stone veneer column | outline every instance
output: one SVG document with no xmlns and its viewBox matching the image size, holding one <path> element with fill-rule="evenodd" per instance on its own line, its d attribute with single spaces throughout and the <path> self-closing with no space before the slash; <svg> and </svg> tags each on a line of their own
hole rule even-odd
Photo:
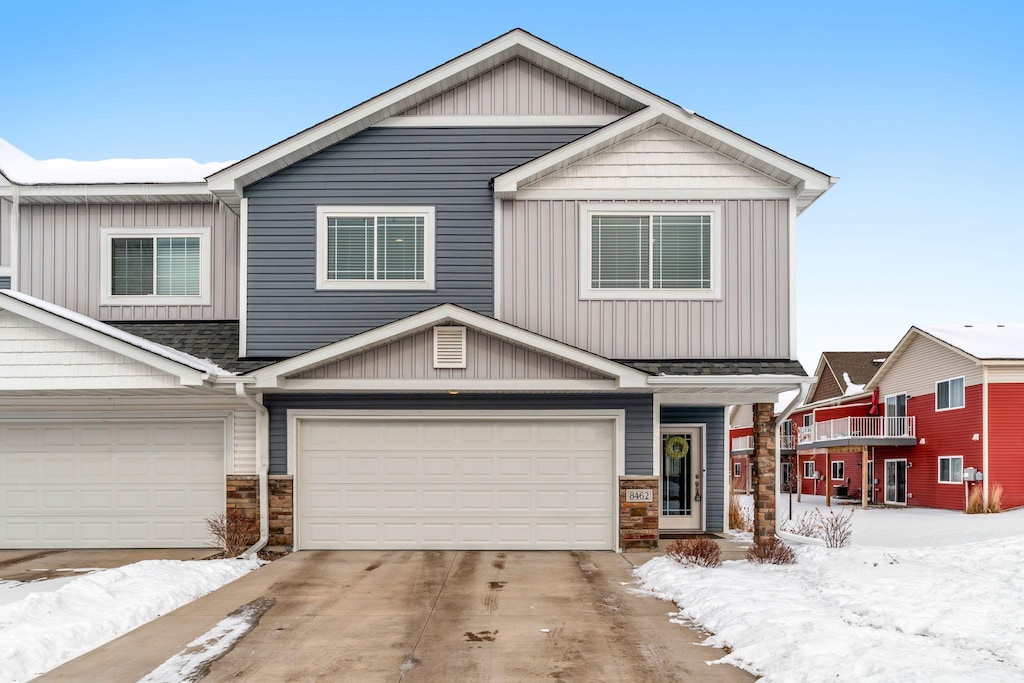
<svg viewBox="0 0 1024 683">
<path fill-rule="evenodd" d="M 648 551 L 657 549 L 659 538 L 659 476 L 619 476 L 619 547 L 624 551 Z M 640 502 L 627 500 L 627 491 L 650 491 L 650 501 Z"/>
<path fill-rule="evenodd" d="M 774 538 L 776 517 L 775 484 L 776 471 L 775 454 L 776 428 L 774 414 L 774 405 L 770 403 L 756 403 L 752 405 L 754 421 L 754 439 L 753 448 L 754 480 L 752 484 L 754 503 L 754 542 L 761 542 Z"/>
<path fill-rule="evenodd" d="M 270 475 L 268 483 L 269 493 L 269 546 L 292 546 L 294 542 L 293 513 L 293 480 L 291 475 Z M 259 518 L 259 479 L 257 475 L 228 475 L 226 479 L 226 509 L 239 509 L 248 517 Z"/>
</svg>

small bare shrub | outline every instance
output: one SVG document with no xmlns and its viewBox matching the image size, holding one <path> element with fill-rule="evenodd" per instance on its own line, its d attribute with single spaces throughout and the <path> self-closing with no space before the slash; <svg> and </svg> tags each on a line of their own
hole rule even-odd
<svg viewBox="0 0 1024 683">
<path fill-rule="evenodd" d="M 773 564 L 778 565 L 795 563 L 796 559 L 794 551 L 787 545 L 777 538 L 773 537 L 765 541 L 758 540 L 747 550 L 746 559 L 750 562 L 762 564 Z"/>
<path fill-rule="evenodd" d="M 749 532 L 753 531 L 753 524 L 752 515 L 740 505 L 738 499 L 734 497 L 730 497 L 729 510 L 729 526 L 731 529 Z"/>
<path fill-rule="evenodd" d="M 966 514 L 981 514 L 986 512 L 983 494 L 983 487 L 979 485 L 976 485 L 972 487 L 969 495 L 966 510 Z"/>
<path fill-rule="evenodd" d="M 260 526 L 259 518 L 246 515 L 243 510 L 232 508 L 225 513 L 209 517 L 205 521 L 209 532 L 213 539 L 210 546 L 219 548 L 224 551 L 226 557 L 235 557 L 259 540 Z"/>
<path fill-rule="evenodd" d="M 798 519 L 786 521 L 782 525 L 782 530 L 795 535 L 810 538 L 821 538 L 821 518 L 820 514 L 816 514 L 817 510 L 804 512 Z"/>
<path fill-rule="evenodd" d="M 688 566 L 717 567 L 721 565 L 721 551 L 719 546 L 713 539 L 701 537 L 695 537 L 684 539 L 676 539 L 666 550 L 666 554 L 675 561 Z"/>
<path fill-rule="evenodd" d="M 989 513 L 999 513 L 1003 511 L 1002 505 L 1003 487 L 999 484 L 995 484 L 990 490 L 988 503 L 986 511 Z"/>
<path fill-rule="evenodd" d="M 830 548 L 841 548 L 849 545 L 852 537 L 853 527 L 853 508 L 848 508 L 836 514 L 831 508 L 827 517 L 823 515 L 816 509 L 820 531 L 820 538 L 825 541 L 826 546 Z"/>
</svg>

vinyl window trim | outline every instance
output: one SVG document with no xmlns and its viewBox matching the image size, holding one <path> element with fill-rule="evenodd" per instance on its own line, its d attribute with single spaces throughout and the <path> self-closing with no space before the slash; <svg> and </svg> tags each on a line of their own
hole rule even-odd
<svg viewBox="0 0 1024 683">
<path fill-rule="evenodd" d="M 734 462 L 733 465 L 733 477 L 738 479 L 741 475 L 741 471 L 742 467 L 740 462 Z"/>
<path fill-rule="evenodd" d="M 949 456 L 939 456 L 937 460 L 937 481 L 939 484 L 954 485 L 963 485 L 963 472 L 964 468 L 963 461 L 963 456 L 959 455 L 951 455 Z M 958 459 L 960 463 L 960 476 L 959 480 L 953 481 L 952 480 L 948 481 L 942 479 L 942 460 L 948 460 L 951 462 Z"/>
<path fill-rule="evenodd" d="M 723 230 L 722 207 L 717 204 L 659 203 L 644 204 L 602 203 L 584 203 L 579 206 L 579 299 L 584 300 L 721 300 L 723 296 Z M 707 289 L 662 289 L 646 288 L 628 289 L 594 288 L 592 281 L 592 230 L 592 220 L 595 215 L 608 216 L 645 216 L 652 218 L 659 215 L 684 216 L 710 216 L 710 263 L 711 287 Z M 653 258 L 653 248 L 649 252 L 649 258 Z M 653 279 L 653 268 L 648 276 Z"/>
<path fill-rule="evenodd" d="M 162 226 L 158 227 L 104 227 L 100 229 L 101 251 L 100 284 L 100 305 L 160 305 L 210 305 L 212 285 L 211 274 L 211 242 L 212 228 L 208 226 Z M 114 295 L 112 291 L 112 244 L 114 239 L 150 239 L 198 237 L 200 241 L 199 295 L 162 295 L 158 294 L 138 295 Z M 154 277 L 155 271 L 156 248 L 154 244 Z"/>
<path fill-rule="evenodd" d="M 845 481 L 845 462 L 841 460 L 833 460 L 831 463 L 831 470 L 830 474 L 832 481 Z M 839 476 L 837 478 L 836 474 L 837 468 L 839 472 Z"/>
<path fill-rule="evenodd" d="M 803 464 L 803 479 L 812 479 L 815 471 L 815 460 L 806 460 Z"/>
<path fill-rule="evenodd" d="M 966 407 L 966 385 L 965 376 L 962 375 L 935 382 L 935 412 L 943 412 L 953 410 L 959 410 Z M 943 408 L 939 406 L 939 386 L 943 384 L 948 384 L 950 388 L 949 395 L 950 405 Z M 960 379 L 962 392 L 960 397 L 961 401 L 961 405 L 952 405 L 952 382 Z"/>
<path fill-rule="evenodd" d="M 388 290 L 399 291 L 422 290 L 435 291 L 436 210 L 434 206 L 398 206 L 376 205 L 372 206 L 316 206 L 316 290 Z M 376 219 L 382 217 L 420 217 L 424 219 L 423 280 L 385 280 L 351 279 L 345 280 L 328 278 L 328 218 L 345 218 L 374 218 L 374 233 L 376 241 Z"/>
</svg>

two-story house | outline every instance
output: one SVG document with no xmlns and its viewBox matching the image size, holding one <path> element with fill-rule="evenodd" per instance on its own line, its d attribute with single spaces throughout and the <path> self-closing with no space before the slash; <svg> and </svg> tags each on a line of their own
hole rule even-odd
<svg viewBox="0 0 1024 683">
<path fill-rule="evenodd" d="M 795 358 L 793 264 L 796 217 L 832 185 L 834 178 L 771 150 L 527 33 L 516 29 L 384 93 L 200 179 L 190 168 L 152 178 L 102 176 L 86 164 L 71 181 L 8 173 L 0 160 L 0 272 L 13 289 L 0 294 L 0 547 L 191 546 L 204 541 L 203 518 L 230 506 L 259 505 L 270 542 L 299 548 L 648 548 L 662 532 L 723 530 L 728 469 L 726 406 L 767 403 L 810 382 Z"/>
</svg>

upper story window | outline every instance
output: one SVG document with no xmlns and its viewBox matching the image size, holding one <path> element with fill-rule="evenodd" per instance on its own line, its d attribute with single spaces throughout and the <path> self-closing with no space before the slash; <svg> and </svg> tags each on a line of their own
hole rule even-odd
<svg viewBox="0 0 1024 683">
<path fill-rule="evenodd" d="M 580 299 L 715 299 L 721 296 L 721 227 L 720 210 L 715 206 L 667 205 L 585 204 L 581 206 L 580 247 Z"/>
<path fill-rule="evenodd" d="M 103 283 L 101 291 L 101 303 L 108 305 L 201 305 L 210 303 L 210 227 L 161 227 L 157 228 L 102 228 L 101 233 L 101 275 Z"/>
<path fill-rule="evenodd" d="M 434 289 L 435 207 L 375 207 L 323 206 L 317 208 L 317 289 L 388 289 L 405 290 Z"/>
<path fill-rule="evenodd" d="M 802 418 L 804 427 L 809 427 L 813 426 L 814 422 L 814 416 L 813 412 L 811 413 L 804 414 Z"/>
<path fill-rule="evenodd" d="M 936 411 L 963 408 L 965 404 L 965 398 L 964 377 L 959 377 L 941 381 L 936 383 Z"/>
</svg>

